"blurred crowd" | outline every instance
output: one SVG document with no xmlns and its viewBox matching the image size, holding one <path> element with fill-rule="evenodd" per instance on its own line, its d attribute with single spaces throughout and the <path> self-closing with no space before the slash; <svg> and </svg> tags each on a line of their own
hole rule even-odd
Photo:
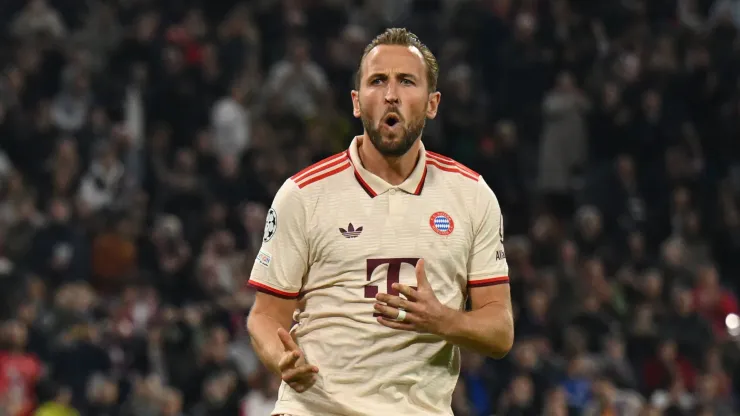
<svg viewBox="0 0 740 416">
<path fill-rule="evenodd" d="M 428 122 L 423 136 L 427 147 L 456 159 L 482 174 L 497 194 L 505 216 L 517 340 L 508 358 L 496 362 L 464 351 L 461 378 L 452 402 L 456 416 L 523 415 L 627 416 L 632 415 L 732 415 L 738 407 L 740 221 L 740 2 L 733 0 L 151 0 L 3 0 L 0 11 L 0 416 L 141 416 L 270 415 L 280 381 L 263 368 L 252 351 L 243 324 L 255 294 L 243 288 L 261 241 L 266 211 L 276 190 L 291 173 L 345 148 L 362 125 L 352 118 L 349 93 L 364 45 L 386 27 L 403 26 L 418 34 L 440 59 L 442 104 L 439 118 Z"/>
</svg>

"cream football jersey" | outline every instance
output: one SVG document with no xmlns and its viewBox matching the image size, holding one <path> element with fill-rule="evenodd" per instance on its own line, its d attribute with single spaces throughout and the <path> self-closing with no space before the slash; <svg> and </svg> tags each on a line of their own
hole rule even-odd
<svg viewBox="0 0 740 416">
<path fill-rule="evenodd" d="M 262 246 L 251 273 L 250 284 L 260 290 L 276 296 L 299 299 L 292 330 L 308 361 L 319 368 L 318 382 L 306 392 L 299 394 L 283 383 L 273 414 L 289 414 L 298 416 L 351 415 L 452 415 L 451 398 L 459 373 L 459 350 L 436 335 L 395 330 L 382 326 L 374 315 L 375 295 L 380 292 L 396 292 L 390 288 L 394 282 L 416 286 L 415 265 L 419 258 L 425 259 L 427 277 L 438 299 L 451 308 L 464 309 L 468 287 L 508 283 L 508 270 L 503 245 L 503 222 L 498 201 L 489 187 L 478 174 L 452 160 L 421 148 L 417 165 L 408 179 L 398 186 L 391 185 L 363 168 L 358 155 L 358 145 L 363 137 L 356 137 L 348 150 L 307 168 L 287 180 L 276 195 L 267 217 Z"/>
</svg>

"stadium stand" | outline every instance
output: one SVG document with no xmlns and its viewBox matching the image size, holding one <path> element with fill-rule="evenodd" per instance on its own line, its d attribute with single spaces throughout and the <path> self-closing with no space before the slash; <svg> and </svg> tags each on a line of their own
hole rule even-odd
<svg viewBox="0 0 740 416">
<path fill-rule="evenodd" d="M 428 148 L 447 155 L 481 173 L 497 194 L 506 218 L 506 243 L 516 315 L 516 345 L 506 359 L 495 361 L 465 352 L 453 406 L 456 416 L 521 415 L 731 415 L 737 410 L 740 320 L 736 295 L 740 279 L 740 4 L 732 0 L 228 0 L 5 0 L 0 3 L 0 338 L 0 415 L 231 415 L 266 416 L 271 412 L 280 380 L 266 372 L 251 350 L 243 323 L 255 293 L 242 289 L 261 241 L 267 207 L 280 184 L 293 173 L 346 147 L 362 125 L 352 118 L 349 93 L 364 45 L 384 28 L 403 25 L 418 34 L 440 59 L 441 116 L 427 123 L 424 139 Z"/>
</svg>

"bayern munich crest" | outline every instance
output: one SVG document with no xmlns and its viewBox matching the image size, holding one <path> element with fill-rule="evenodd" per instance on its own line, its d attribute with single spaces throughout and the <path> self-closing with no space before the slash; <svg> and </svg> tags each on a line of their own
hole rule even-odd
<svg viewBox="0 0 740 416">
<path fill-rule="evenodd" d="M 452 233 L 454 229 L 454 220 L 446 213 L 441 211 L 435 213 L 431 215 L 429 222 L 431 227 L 437 234 L 442 235 L 448 235 Z"/>
</svg>

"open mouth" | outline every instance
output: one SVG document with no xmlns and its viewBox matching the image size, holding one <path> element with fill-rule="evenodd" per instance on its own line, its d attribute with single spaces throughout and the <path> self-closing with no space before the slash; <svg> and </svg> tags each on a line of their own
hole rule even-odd
<svg viewBox="0 0 740 416">
<path fill-rule="evenodd" d="M 400 120 L 400 119 L 397 115 L 393 114 L 390 114 L 385 117 L 384 122 L 384 123 L 390 127 L 394 127 Z"/>
</svg>

